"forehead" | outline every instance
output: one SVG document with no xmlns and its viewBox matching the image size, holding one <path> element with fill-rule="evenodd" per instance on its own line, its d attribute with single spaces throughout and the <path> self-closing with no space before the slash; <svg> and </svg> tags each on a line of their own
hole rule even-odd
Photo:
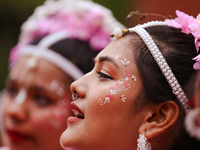
<svg viewBox="0 0 200 150">
<path fill-rule="evenodd" d="M 55 65 L 48 61 L 44 59 L 40 58 L 38 63 L 35 69 L 33 70 L 29 70 L 28 74 L 29 73 L 34 73 L 34 77 L 37 78 L 41 78 L 56 79 L 61 81 L 65 81 L 66 77 L 66 74 L 59 68 Z M 10 77 L 14 79 L 18 79 L 20 75 L 27 72 L 24 70 L 28 69 L 26 67 L 27 60 L 32 56 L 22 56 L 11 69 L 9 74 L 9 78 Z"/>
<path fill-rule="evenodd" d="M 111 57 L 115 56 L 115 55 L 120 53 L 123 57 L 124 58 L 125 58 L 132 61 L 134 59 L 133 55 L 133 51 L 131 49 L 130 41 L 128 40 L 130 40 L 129 36 L 126 36 L 115 40 L 111 43 L 102 51 L 101 51 L 97 57 L 98 60 L 98 57 L 105 56 L 113 56 Z"/>
</svg>

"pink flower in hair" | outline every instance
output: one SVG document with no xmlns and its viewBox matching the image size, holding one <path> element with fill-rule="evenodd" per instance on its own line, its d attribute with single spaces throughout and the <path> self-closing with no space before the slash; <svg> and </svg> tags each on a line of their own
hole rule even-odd
<svg viewBox="0 0 200 150">
<path fill-rule="evenodd" d="M 197 19 L 189 25 L 189 27 L 191 30 L 191 32 L 195 38 L 195 44 L 197 51 L 198 52 L 200 45 L 199 38 L 200 40 L 200 13 L 197 17 Z"/>
<path fill-rule="evenodd" d="M 193 35 L 195 40 L 194 41 L 195 46 L 198 53 L 200 46 L 200 14 L 198 15 L 196 19 L 192 16 L 190 16 L 182 12 L 177 10 L 176 13 L 178 17 L 174 19 L 168 20 L 170 19 L 165 20 L 167 24 L 168 24 L 173 27 L 177 28 L 181 28 L 183 33 L 190 34 L 192 34 Z M 200 55 L 199 55 L 192 59 L 197 61 L 193 66 L 193 67 L 195 70 L 199 70 L 200 68 Z"/>
<path fill-rule="evenodd" d="M 21 46 L 17 45 L 15 46 L 11 49 L 11 50 L 9 58 L 9 62 L 15 62 L 17 59 L 18 55 L 18 51 L 20 47 Z"/>
<path fill-rule="evenodd" d="M 110 36 L 101 28 L 99 28 L 95 33 L 93 37 L 90 39 L 90 43 L 92 47 L 96 47 L 96 48 L 101 50 L 105 48 L 109 43 Z"/>
<path fill-rule="evenodd" d="M 34 40 L 53 33 L 58 32 L 62 32 L 62 31 L 66 33 L 69 39 L 78 39 L 84 41 L 88 41 L 93 49 L 98 51 L 101 50 L 111 42 L 109 35 L 113 30 L 114 28 L 119 27 L 123 27 L 123 25 L 116 20 L 113 16 L 112 12 L 108 9 L 104 7 L 89 0 L 80 1 L 74 0 L 45 0 L 44 5 L 37 7 L 34 12 L 22 26 L 20 35 L 18 45 L 12 49 L 10 56 L 10 62 L 12 63 L 14 59 L 17 59 L 17 51 L 19 51 L 22 45 L 26 45 L 30 44 Z"/>
<path fill-rule="evenodd" d="M 191 28 L 190 30 L 189 25 L 193 23 L 194 21 L 195 23 L 195 18 L 192 16 L 190 16 L 178 10 L 176 10 L 176 13 L 178 17 L 174 19 L 168 20 L 170 19 L 165 20 L 167 24 L 168 24 L 173 27 L 178 28 L 182 28 L 182 32 L 186 33 L 187 34 L 191 33 Z"/>
<path fill-rule="evenodd" d="M 193 66 L 194 69 L 196 70 L 200 70 L 200 55 L 198 55 L 194 58 L 192 59 L 196 61 L 197 61 Z"/>
</svg>

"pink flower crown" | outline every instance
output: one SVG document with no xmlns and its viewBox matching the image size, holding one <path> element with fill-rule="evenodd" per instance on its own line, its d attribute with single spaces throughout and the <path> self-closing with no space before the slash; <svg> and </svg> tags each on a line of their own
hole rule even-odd
<svg viewBox="0 0 200 150">
<path fill-rule="evenodd" d="M 119 27 L 123 27 L 123 25 L 116 20 L 110 10 L 100 5 L 89 0 L 46 0 L 44 5 L 37 7 L 34 12 L 22 26 L 18 44 L 12 49 L 9 60 L 12 64 L 18 57 L 18 53 L 19 49 L 26 45 L 30 44 L 34 39 L 38 37 L 42 37 L 47 35 L 58 31 L 62 31 L 66 32 L 70 35 L 69 39 L 77 39 L 89 42 L 90 46 L 95 50 L 101 50 L 107 46 L 111 41 L 110 34 L 114 28 Z"/>
<path fill-rule="evenodd" d="M 196 45 L 197 53 L 198 53 L 200 46 L 200 15 L 199 13 L 195 20 L 195 18 L 192 16 L 190 16 L 182 12 L 177 10 L 176 13 L 178 17 L 174 19 L 168 20 L 170 19 L 166 19 L 165 22 L 169 25 L 176 28 L 181 28 L 183 33 L 190 34 L 192 34 L 193 35 L 195 40 L 194 41 L 195 47 Z M 200 54 L 196 56 L 196 57 L 192 59 L 197 61 L 196 62 L 193 66 L 193 67 L 195 70 L 199 70 L 200 68 Z"/>
</svg>

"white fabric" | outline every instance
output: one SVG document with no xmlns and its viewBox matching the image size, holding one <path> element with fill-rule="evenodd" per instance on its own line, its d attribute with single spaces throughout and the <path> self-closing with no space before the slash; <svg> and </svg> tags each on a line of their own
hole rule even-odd
<svg viewBox="0 0 200 150">
<path fill-rule="evenodd" d="M 81 70 L 68 60 L 59 54 L 49 49 L 48 48 L 48 47 L 61 40 L 69 37 L 69 34 L 63 31 L 59 31 L 48 35 L 41 40 L 38 44 L 39 45 L 29 45 L 25 46 L 20 49 L 19 54 L 20 56 L 27 55 L 32 55 L 43 58 L 51 62 L 62 69 L 64 71 L 75 80 L 76 80 L 83 76 L 84 74 Z"/>
<path fill-rule="evenodd" d="M 168 25 L 164 22 L 158 21 L 151 21 L 153 22 L 149 22 L 142 25 L 139 25 L 135 27 L 129 29 L 129 31 L 136 32 L 142 39 L 146 45 L 157 63 L 159 67 L 169 84 L 172 90 L 172 91 L 179 101 L 185 110 L 187 111 L 191 108 L 190 107 L 187 103 L 188 101 L 187 97 L 184 92 L 175 76 L 172 71 L 162 54 L 153 40 L 149 34 L 144 28 L 146 27 L 160 25 Z"/>
</svg>

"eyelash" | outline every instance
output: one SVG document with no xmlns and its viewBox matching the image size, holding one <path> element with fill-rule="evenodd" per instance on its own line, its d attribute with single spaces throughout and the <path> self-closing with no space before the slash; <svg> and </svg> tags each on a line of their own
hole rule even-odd
<svg viewBox="0 0 200 150">
<path fill-rule="evenodd" d="M 114 78 L 99 71 L 97 71 L 97 73 L 99 76 L 98 75 L 99 78 L 106 79 L 110 80 L 111 78 L 111 80 L 114 79 Z"/>
<path fill-rule="evenodd" d="M 10 95 L 8 96 L 12 97 L 16 96 L 17 92 L 18 92 L 16 88 L 13 86 L 7 85 L 6 90 L 6 92 Z"/>
<path fill-rule="evenodd" d="M 42 107 L 51 105 L 52 103 L 51 97 L 50 99 L 49 97 L 42 94 L 36 94 L 33 96 L 34 100 L 34 101 L 37 105 Z"/>
</svg>

